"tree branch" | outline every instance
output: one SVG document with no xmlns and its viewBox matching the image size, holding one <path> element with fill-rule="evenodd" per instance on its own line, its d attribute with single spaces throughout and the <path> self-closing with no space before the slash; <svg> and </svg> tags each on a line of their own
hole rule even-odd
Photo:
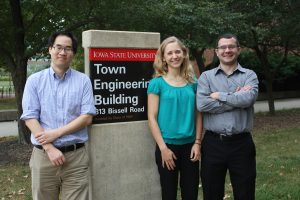
<svg viewBox="0 0 300 200">
<path fill-rule="evenodd" d="M 15 48 L 16 55 L 20 56 L 21 58 L 24 54 L 25 46 L 24 42 L 25 34 L 24 28 L 22 15 L 21 12 L 20 0 L 10 0 L 10 3 L 12 18 L 14 30 Z"/>
<path fill-rule="evenodd" d="M 26 27 L 26 30 L 29 30 L 31 26 L 35 23 L 36 19 L 42 14 L 45 13 L 43 11 L 45 10 L 46 4 L 42 5 L 41 9 L 38 10 L 33 16 Z"/>
<path fill-rule="evenodd" d="M 299 57 L 300 57 L 300 52 L 296 50 L 294 50 L 290 52 L 294 53 L 293 54 Z"/>
<path fill-rule="evenodd" d="M 71 26 L 66 28 L 65 31 L 71 31 L 76 30 L 76 29 L 88 24 L 89 23 L 94 22 L 99 23 L 99 19 L 95 17 L 93 17 L 80 21 L 78 21 L 78 22 L 71 25 Z"/>
<path fill-rule="evenodd" d="M 283 58 L 282 59 L 279 63 L 278 65 L 278 69 L 284 65 L 285 62 L 286 64 L 287 58 L 287 57 L 289 49 L 288 46 L 289 48 L 289 39 L 285 42 L 284 51 Z"/>
</svg>

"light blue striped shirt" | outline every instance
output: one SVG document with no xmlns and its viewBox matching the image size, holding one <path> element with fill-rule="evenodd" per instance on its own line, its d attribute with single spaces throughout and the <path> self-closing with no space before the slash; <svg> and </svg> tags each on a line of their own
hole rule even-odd
<svg viewBox="0 0 300 200">
<path fill-rule="evenodd" d="M 228 75 L 219 67 L 203 72 L 198 80 L 197 95 L 197 107 L 200 112 L 203 112 L 203 123 L 204 129 L 219 133 L 230 135 L 245 132 L 250 132 L 253 127 L 254 104 L 258 95 L 258 81 L 257 76 L 254 71 L 242 67 L 238 64 L 237 69 L 230 75 Z M 248 91 L 236 92 L 237 87 L 243 87 L 248 85 L 252 88 Z M 209 95 L 214 92 L 220 92 L 220 97 L 218 101 L 210 97 Z"/>
<path fill-rule="evenodd" d="M 82 73 L 72 69 L 69 69 L 64 75 L 62 79 L 59 79 L 52 67 L 46 69 L 31 75 L 27 80 L 22 101 L 23 113 L 21 117 L 22 120 L 31 119 L 37 119 L 45 130 L 55 129 L 63 126 L 69 123 L 81 115 L 86 114 L 96 115 L 96 110 L 94 103 L 93 94 L 91 82 L 88 76 Z M 82 143 L 86 142 L 88 138 L 87 131 L 87 127 L 71 134 L 65 135 L 57 139 L 52 143 L 57 147 L 70 145 L 76 143 Z M 39 144 L 31 133 L 31 141 L 34 146 Z"/>
</svg>

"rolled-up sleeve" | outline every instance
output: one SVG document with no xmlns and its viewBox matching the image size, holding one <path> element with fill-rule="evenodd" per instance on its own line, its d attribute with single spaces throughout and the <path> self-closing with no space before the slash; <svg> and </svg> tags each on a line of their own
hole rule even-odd
<svg viewBox="0 0 300 200">
<path fill-rule="evenodd" d="M 25 85 L 24 94 L 23 92 L 22 106 L 23 112 L 20 118 L 20 119 L 24 120 L 29 119 L 35 119 L 39 120 L 40 116 L 40 108 L 41 108 L 39 100 L 37 95 L 36 88 L 37 81 L 34 76 L 28 78 L 26 83 Z"/>
<path fill-rule="evenodd" d="M 81 114 L 85 114 L 96 115 L 96 109 L 95 107 L 93 93 L 92 86 L 91 82 L 89 78 L 86 78 L 85 83 L 83 94 L 83 97 L 81 105 Z"/>
</svg>

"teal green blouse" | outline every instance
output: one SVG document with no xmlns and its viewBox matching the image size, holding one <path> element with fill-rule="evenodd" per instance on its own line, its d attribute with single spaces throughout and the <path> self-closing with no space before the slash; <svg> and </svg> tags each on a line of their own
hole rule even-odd
<svg viewBox="0 0 300 200">
<path fill-rule="evenodd" d="M 160 130 L 165 143 L 171 144 L 175 144 L 179 145 L 194 142 L 195 138 L 195 123 L 196 119 L 195 112 L 196 105 L 195 104 L 195 98 L 197 83 L 189 83 L 183 86 L 178 87 L 172 86 L 165 81 L 163 77 L 156 77 L 151 80 L 148 87 L 147 92 L 149 94 L 155 94 L 159 96 L 159 106 L 157 119 Z"/>
</svg>

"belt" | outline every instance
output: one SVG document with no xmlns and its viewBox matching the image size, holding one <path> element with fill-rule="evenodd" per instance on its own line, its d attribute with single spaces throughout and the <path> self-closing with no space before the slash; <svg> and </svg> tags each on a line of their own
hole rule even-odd
<svg viewBox="0 0 300 200">
<path fill-rule="evenodd" d="M 67 146 L 57 147 L 56 147 L 57 149 L 64 153 L 66 152 L 75 151 L 75 150 L 85 146 L 85 144 L 83 143 L 77 143 L 75 144 Z M 43 147 L 40 145 L 33 145 L 37 148 L 43 150 Z"/>
<path fill-rule="evenodd" d="M 236 140 L 248 137 L 250 136 L 250 132 L 244 132 L 230 135 L 217 133 L 212 131 L 207 130 L 205 133 L 205 135 L 211 136 L 217 138 L 221 140 Z"/>
</svg>

